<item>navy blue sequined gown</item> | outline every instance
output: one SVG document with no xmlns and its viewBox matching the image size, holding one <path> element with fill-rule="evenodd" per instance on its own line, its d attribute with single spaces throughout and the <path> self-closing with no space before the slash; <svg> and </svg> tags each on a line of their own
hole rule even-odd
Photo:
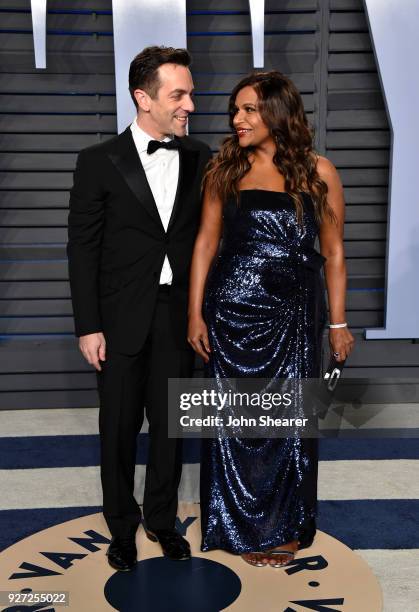
<svg viewBox="0 0 419 612">
<path fill-rule="evenodd" d="M 317 377 L 320 371 L 321 341 L 326 314 L 323 278 L 320 271 L 325 259 L 313 247 L 318 232 L 311 196 L 302 193 L 304 208 L 303 229 L 298 225 L 293 200 L 287 193 L 262 190 L 242 190 L 238 206 L 233 197 L 225 203 L 223 242 L 207 280 L 203 312 L 207 324 L 211 349 L 210 360 L 206 367 L 206 376 L 218 378 L 296 378 Z M 202 441 L 201 484 L 202 550 L 223 549 L 236 554 L 272 548 L 295 539 L 300 541 L 300 549 L 309 546 L 314 539 L 317 497 L 317 440 L 304 438 L 248 439 L 219 437 Z"/>
</svg>

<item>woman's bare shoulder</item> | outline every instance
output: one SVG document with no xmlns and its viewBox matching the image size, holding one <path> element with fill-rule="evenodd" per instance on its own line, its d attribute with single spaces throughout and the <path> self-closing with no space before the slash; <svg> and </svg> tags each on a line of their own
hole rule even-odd
<svg viewBox="0 0 419 612">
<path fill-rule="evenodd" d="M 317 171 L 320 175 L 325 174 L 336 172 L 336 169 L 333 163 L 327 158 L 323 156 L 319 155 L 317 155 L 317 160 L 316 167 Z"/>
<path fill-rule="evenodd" d="M 330 186 L 334 184 L 335 185 L 340 185 L 341 181 L 337 170 L 334 164 L 327 158 L 323 156 L 318 155 L 316 167 L 319 177 L 324 181 Z"/>
</svg>

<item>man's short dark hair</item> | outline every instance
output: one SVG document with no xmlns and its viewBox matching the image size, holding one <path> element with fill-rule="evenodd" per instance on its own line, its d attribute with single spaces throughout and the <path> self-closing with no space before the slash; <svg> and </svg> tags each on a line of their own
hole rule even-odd
<svg viewBox="0 0 419 612">
<path fill-rule="evenodd" d="M 157 96 L 161 84 L 158 73 L 158 69 L 162 64 L 171 63 L 188 67 L 191 65 L 191 56 L 186 49 L 160 46 L 149 46 L 142 50 L 132 61 L 130 65 L 129 76 L 129 89 L 132 99 L 138 111 L 138 105 L 135 99 L 134 92 L 137 88 L 146 91 L 154 100 Z"/>
</svg>

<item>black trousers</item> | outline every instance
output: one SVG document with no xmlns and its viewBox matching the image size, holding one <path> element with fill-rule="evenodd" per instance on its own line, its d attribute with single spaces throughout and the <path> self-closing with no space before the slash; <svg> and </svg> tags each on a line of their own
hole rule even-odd
<svg viewBox="0 0 419 612">
<path fill-rule="evenodd" d="M 138 354 L 128 355 L 107 351 L 106 360 L 101 362 L 102 372 L 97 372 L 98 388 L 100 401 L 99 426 L 101 449 L 101 479 L 103 491 L 103 513 L 112 536 L 126 536 L 134 534 L 142 518 L 139 505 L 133 494 L 136 457 L 137 437 L 144 420 L 144 405 L 149 425 L 149 453 L 146 471 L 143 507 L 145 525 L 150 529 L 173 528 L 175 523 L 178 500 L 178 490 L 182 466 L 182 439 L 168 438 L 168 405 L 167 378 L 190 377 L 193 369 L 194 355 L 192 349 L 180 349 L 176 347 L 169 319 L 169 286 L 160 286 L 152 324 L 145 344 Z"/>
</svg>

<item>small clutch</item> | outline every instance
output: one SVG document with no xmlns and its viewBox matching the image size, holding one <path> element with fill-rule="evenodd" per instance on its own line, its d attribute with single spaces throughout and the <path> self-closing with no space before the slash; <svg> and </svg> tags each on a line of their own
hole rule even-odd
<svg viewBox="0 0 419 612">
<path fill-rule="evenodd" d="M 335 390 L 343 369 L 345 361 L 338 362 L 332 354 L 329 362 L 328 367 L 322 378 L 318 382 L 314 396 L 314 404 L 317 415 L 320 419 L 324 419 L 332 402 Z"/>
<path fill-rule="evenodd" d="M 333 393 L 335 389 L 341 375 L 346 360 L 341 361 L 337 361 L 333 354 L 330 359 L 328 367 L 326 371 L 323 376 L 323 380 L 325 385 L 328 392 Z"/>
</svg>

